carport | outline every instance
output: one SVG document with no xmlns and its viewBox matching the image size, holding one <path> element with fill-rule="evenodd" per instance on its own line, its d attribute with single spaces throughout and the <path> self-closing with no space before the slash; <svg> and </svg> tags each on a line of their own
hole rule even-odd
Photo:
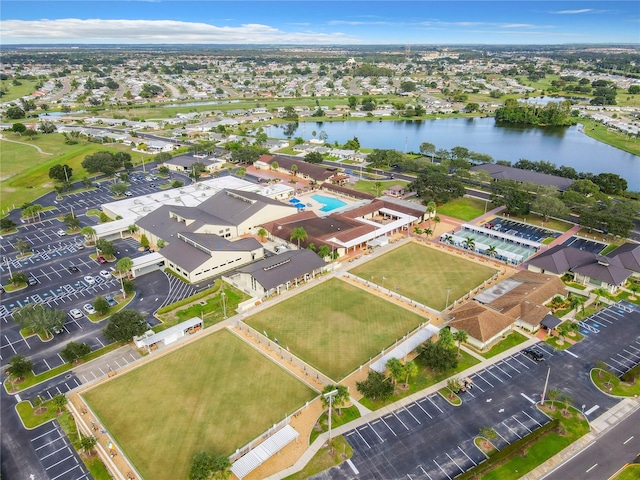
<svg viewBox="0 0 640 480">
<path fill-rule="evenodd" d="M 158 252 L 153 252 L 133 259 L 132 258 L 133 264 L 131 271 L 134 278 L 161 269 L 165 267 L 165 258 Z"/>
<path fill-rule="evenodd" d="M 541 326 L 549 331 L 555 330 L 563 321 L 560 319 L 554 316 L 555 315 L 547 314 L 541 322 Z"/>
<path fill-rule="evenodd" d="M 294 440 L 297 440 L 299 434 L 291 425 L 286 425 L 276 433 L 233 463 L 231 470 L 238 479 L 242 479 Z"/>
<path fill-rule="evenodd" d="M 153 350 L 157 349 L 158 345 L 168 345 L 174 342 L 188 334 L 190 335 L 200 331 L 203 327 L 203 320 L 197 316 L 192 318 L 160 332 L 154 334 L 152 331 L 148 331 L 149 334 L 145 334 L 139 337 L 134 337 L 134 342 L 137 348 L 146 348 L 149 350 Z"/>
</svg>

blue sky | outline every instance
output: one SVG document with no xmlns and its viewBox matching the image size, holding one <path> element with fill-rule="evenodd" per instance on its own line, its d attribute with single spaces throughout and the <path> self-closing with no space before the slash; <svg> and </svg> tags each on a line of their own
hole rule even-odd
<svg viewBox="0 0 640 480">
<path fill-rule="evenodd" d="M 273 1 L 166 1 L 160 0 L 138 1 L 73 0 L 69 1 L 3 0 L 0 15 L 0 36 L 2 44 L 108 43 L 113 44 L 193 43 L 212 44 L 447 44 L 552 44 L 579 43 L 640 43 L 640 4 L 637 0 L 625 1 L 549 1 L 523 0 L 477 1 L 370 0 L 366 1 L 309 0 Z"/>
</svg>

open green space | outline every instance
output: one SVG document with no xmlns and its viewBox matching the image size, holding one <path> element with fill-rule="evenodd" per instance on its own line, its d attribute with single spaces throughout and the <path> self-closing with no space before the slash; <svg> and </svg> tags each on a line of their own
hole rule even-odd
<svg viewBox="0 0 640 480">
<path fill-rule="evenodd" d="M 351 270 L 351 273 L 408 297 L 437 310 L 443 310 L 449 297 L 449 305 L 494 275 L 496 270 L 488 266 L 467 260 L 462 257 L 412 242 L 391 251 Z"/>
<path fill-rule="evenodd" d="M 410 182 L 399 180 L 381 181 L 359 180 L 353 184 L 349 184 L 349 188 L 365 193 L 378 196 L 382 195 L 382 191 L 398 185 L 405 186 Z M 378 182 L 380 185 L 379 187 L 375 187 Z"/>
<path fill-rule="evenodd" d="M 9 79 L 7 80 L 0 80 L 0 88 L 5 92 L 2 96 L 2 102 L 9 102 L 30 95 L 36 91 L 35 86 L 42 81 L 40 80 L 19 79 L 19 83 L 22 85 L 13 85 L 13 79 Z M 24 123 L 30 120 L 22 118 L 24 119 L 10 120 L 6 120 L 10 123 Z"/>
<path fill-rule="evenodd" d="M 333 408 L 332 417 L 332 429 L 333 429 L 350 422 L 361 417 L 360 412 L 356 406 L 341 408 L 342 409 Z M 328 411 L 325 411 L 319 418 L 310 435 L 309 444 L 312 444 L 321 433 L 328 431 Z"/>
<path fill-rule="evenodd" d="M 640 478 L 640 465 L 636 464 L 629 464 L 619 473 L 614 477 L 612 477 L 612 480 L 636 480 Z"/>
<path fill-rule="evenodd" d="M 246 323 L 260 332 L 266 331 L 270 338 L 277 338 L 281 346 L 288 346 L 293 353 L 334 380 L 340 380 L 422 323 L 424 318 L 359 288 L 337 279 L 331 279 L 290 299 L 282 302 L 247 319 Z"/>
<path fill-rule="evenodd" d="M 640 382 L 636 380 L 634 383 L 630 383 L 624 382 L 614 374 L 595 367 L 590 373 L 592 381 L 602 391 L 610 395 L 625 397 L 640 396 Z"/>
<path fill-rule="evenodd" d="M 320 449 L 301 471 L 295 474 L 288 476 L 283 480 L 305 480 L 313 476 L 341 463 L 353 455 L 353 449 L 342 436 L 332 438 L 331 445 L 326 445 L 320 448 Z"/>
<path fill-rule="evenodd" d="M 193 455 L 201 450 L 217 455 L 229 455 L 316 396 L 312 390 L 231 333 L 224 330 L 208 336 L 113 379 L 85 393 L 84 397 L 119 446 L 145 478 L 157 480 L 187 478 Z"/>
<path fill-rule="evenodd" d="M 0 209 L 17 207 L 26 202 L 33 201 L 53 189 L 54 183 L 48 176 L 49 169 L 55 164 L 68 164 L 73 170 L 72 181 L 80 180 L 86 175 L 91 176 L 81 167 L 81 163 L 87 155 L 100 151 L 130 151 L 128 145 L 116 144 L 79 143 L 75 145 L 66 145 L 63 136 L 59 134 L 38 134 L 33 140 L 7 132 L 3 132 L 4 138 L 25 143 L 29 145 L 18 144 L 0 140 L 0 160 L 2 164 L 2 179 L 0 183 L 3 193 L 0 203 Z M 32 146 L 37 146 L 50 155 L 40 153 Z"/>
<path fill-rule="evenodd" d="M 461 197 L 450 201 L 445 204 L 438 206 L 436 212 L 439 215 L 443 215 L 469 222 L 485 213 L 485 209 L 490 210 L 493 208 L 491 204 L 479 199 L 467 197 Z"/>
<path fill-rule="evenodd" d="M 511 331 L 506 337 L 487 351 L 483 352 L 477 352 L 482 356 L 487 359 L 499 354 L 516 346 L 526 341 L 528 337 L 516 331 Z"/>
</svg>

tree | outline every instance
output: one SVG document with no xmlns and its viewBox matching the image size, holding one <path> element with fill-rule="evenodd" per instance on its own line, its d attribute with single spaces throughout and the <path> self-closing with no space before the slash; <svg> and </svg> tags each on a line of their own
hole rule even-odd
<svg viewBox="0 0 640 480">
<path fill-rule="evenodd" d="M 143 315 L 135 310 L 125 309 L 115 313 L 110 317 L 108 325 L 103 331 L 104 335 L 113 342 L 128 342 L 135 336 L 142 335 L 148 328 L 147 323 Z"/>
<path fill-rule="evenodd" d="M 395 358 L 391 358 L 386 362 L 386 367 L 393 382 L 394 386 L 398 384 L 396 383 L 403 378 L 405 374 L 404 366 L 399 359 Z"/>
<path fill-rule="evenodd" d="M 33 362 L 27 359 L 22 355 L 16 355 L 9 360 L 8 365 L 8 370 L 10 377 L 14 380 L 19 380 L 32 371 L 33 367 Z"/>
<path fill-rule="evenodd" d="M 15 248 L 23 255 L 31 250 L 31 245 L 21 238 L 17 238 L 15 244 Z"/>
<path fill-rule="evenodd" d="M 451 370 L 457 367 L 458 363 L 456 352 L 451 348 L 442 344 L 440 341 L 436 342 L 427 341 L 418 348 L 419 357 L 426 366 L 436 372 L 441 373 Z"/>
<path fill-rule="evenodd" d="M 84 356 L 91 352 L 91 349 L 89 345 L 85 343 L 80 343 L 71 341 L 61 350 L 60 354 L 65 361 L 69 363 L 74 363 Z"/>
<path fill-rule="evenodd" d="M 290 241 L 292 241 L 296 240 L 297 242 L 298 250 L 300 247 L 300 241 L 302 240 L 303 242 L 307 240 L 308 236 L 307 232 L 301 227 L 296 227 L 292 232 L 290 235 Z"/>
<path fill-rule="evenodd" d="M 547 397 L 549 400 L 551 404 L 551 410 L 555 410 L 554 402 L 558 400 L 561 396 L 561 391 L 558 389 L 549 389 L 547 392 Z"/>
<path fill-rule="evenodd" d="M 485 252 L 491 259 L 497 255 L 497 249 L 495 245 L 490 245 Z"/>
<path fill-rule="evenodd" d="M 329 402 L 328 398 L 325 398 L 325 394 L 337 389 L 337 393 L 334 395 L 332 401 L 331 399 L 332 408 L 337 408 L 339 417 L 341 414 L 341 409 L 346 403 L 350 399 L 349 391 L 347 387 L 342 385 L 326 385 L 322 392 L 321 396 L 321 400 L 324 407 L 327 408 L 329 407 Z"/>
<path fill-rule="evenodd" d="M 38 131 L 39 131 L 44 134 L 49 134 L 53 133 L 57 131 L 56 125 L 53 122 L 49 121 L 42 121 L 38 126 Z"/>
<path fill-rule="evenodd" d="M 227 480 L 231 474 L 230 469 L 232 465 L 228 457 L 221 455 L 214 458 L 212 463 L 213 469 L 213 478 L 216 480 Z"/>
<path fill-rule="evenodd" d="M 436 173 L 420 173 L 415 181 L 410 184 L 409 188 L 417 192 L 418 196 L 425 202 L 433 201 L 440 205 L 456 198 L 462 197 L 465 193 L 464 185 L 460 181 L 453 179 L 442 173 L 434 172 Z"/>
<path fill-rule="evenodd" d="M 454 344 L 454 337 L 449 327 L 444 327 L 439 330 L 438 338 L 438 342 L 447 348 L 452 348 Z"/>
<path fill-rule="evenodd" d="M 17 106 L 10 106 L 10 107 L 6 109 L 5 114 L 6 118 L 11 119 L 17 119 L 24 118 L 25 116 L 25 111 L 21 108 Z"/>
<path fill-rule="evenodd" d="M 56 164 L 50 168 L 48 174 L 49 178 L 62 182 L 68 181 L 68 180 L 72 175 L 73 169 L 67 165 Z"/>
<path fill-rule="evenodd" d="M 93 302 L 93 306 L 96 311 L 99 315 L 104 315 L 108 312 L 110 307 L 108 301 L 102 296 L 100 295 L 95 298 Z"/>
<path fill-rule="evenodd" d="M 24 124 L 20 123 L 14 123 L 11 128 L 10 130 L 15 133 L 19 135 L 22 135 L 25 131 L 26 133 L 27 128 Z"/>
<path fill-rule="evenodd" d="M 112 257 L 115 253 L 115 248 L 112 242 L 102 238 L 101 238 L 96 241 L 96 248 L 105 256 Z"/>
<path fill-rule="evenodd" d="M 140 241 L 140 245 L 144 248 L 149 247 L 150 245 L 150 243 L 146 235 L 142 233 Z"/>
<path fill-rule="evenodd" d="M 374 186 L 376 190 L 376 196 L 379 196 L 379 191 L 382 187 L 382 182 L 378 181 L 377 180 L 374 184 Z"/>
<path fill-rule="evenodd" d="M 128 190 L 128 186 L 127 184 L 118 182 L 119 183 L 112 183 L 109 188 L 110 192 L 115 196 L 121 196 L 125 193 L 124 192 Z"/>
<path fill-rule="evenodd" d="M 5 217 L 0 219 L 0 229 L 5 230 L 12 230 L 16 228 L 17 224 L 12 219 L 8 217 Z"/>
<path fill-rule="evenodd" d="M 425 212 L 427 216 L 429 223 L 429 227 L 431 224 L 431 217 L 435 214 L 436 210 L 436 203 L 433 201 L 429 201 L 426 206 L 426 210 Z"/>
<path fill-rule="evenodd" d="M 409 379 L 417 376 L 419 372 L 419 369 L 417 365 L 414 361 L 409 361 L 404 364 L 405 377 L 405 387 L 408 388 L 409 386 Z"/>
<path fill-rule="evenodd" d="M 471 237 L 466 237 L 463 243 L 464 248 L 471 251 L 475 251 L 475 240 Z"/>
<path fill-rule="evenodd" d="M 563 201 L 555 197 L 542 195 L 538 195 L 531 205 L 532 210 L 544 216 L 545 222 L 549 220 L 549 217 L 563 218 L 569 215 L 570 211 Z"/>
<path fill-rule="evenodd" d="M 94 228 L 90 226 L 84 226 L 80 231 L 81 234 L 86 238 L 89 243 L 94 243 L 95 239 L 96 232 Z"/>
<path fill-rule="evenodd" d="M 80 441 L 80 444 L 82 451 L 87 452 L 92 452 L 95 447 L 97 443 L 97 439 L 92 435 L 90 436 L 82 437 Z"/>
<path fill-rule="evenodd" d="M 165 176 L 169 175 L 170 171 L 170 170 L 167 166 L 163 165 L 162 165 L 158 167 L 158 173 L 163 176 Z"/>
<path fill-rule="evenodd" d="M 453 338 L 458 344 L 457 353 L 457 357 L 459 358 L 461 357 L 460 352 L 461 344 L 468 341 L 468 335 L 466 331 L 462 330 L 457 330 L 457 331 L 453 333 Z"/>
<path fill-rule="evenodd" d="M 370 370 L 366 379 L 361 382 L 356 382 L 357 389 L 362 395 L 371 400 L 378 400 L 383 401 L 389 398 L 393 394 L 394 388 L 393 384 L 388 380 L 384 374 L 374 370 Z"/>
<path fill-rule="evenodd" d="M 194 455 L 194 458 L 192 464 L 189 471 L 189 480 L 209 480 L 213 473 L 213 457 L 210 453 L 206 452 L 199 452 Z"/>
<path fill-rule="evenodd" d="M 52 403 L 53 405 L 56 409 L 56 414 L 60 414 L 66 405 L 68 401 L 66 396 L 63 394 L 59 394 L 54 397 L 53 396 Z"/>
<path fill-rule="evenodd" d="M 572 397 L 566 394 L 565 394 L 561 396 L 559 400 L 562 402 L 564 408 L 563 408 L 562 412 L 565 416 L 566 415 L 570 412 L 568 410 L 571 406 L 573 401 Z"/>
<path fill-rule="evenodd" d="M 298 166 L 295 164 L 293 164 L 290 169 L 293 176 L 296 176 L 298 171 Z"/>
<path fill-rule="evenodd" d="M 304 159 L 307 163 L 318 164 L 322 163 L 323 159 L 322 154 L 318 152 L 313 151 L 308 153 L 304 156 Z"/>
<path fill-rule="evenodd" d="M 27 329 L 37 334 L 46 338 L 50 338 L 53 332 L 63 328 L 66 317 L 66 313 L 60 310 L 52 309 L 42 304 L 30 303 L 19 309 L 13 316 L 14 321 L 23 329 Z"/>
<path fill-rule="evenodd" d="M 19 272 L 13 272 L 11 279 L 12 284 L 15 286 L 23 285 L 27 283 L 28 279 L 28 277 L 26 273 L 18 271 Z"/>
<path fill-rule="evenodd" d="M 326 245 L 321 245 L 318 249 L 317 253 L 320 258 L 324 259 L 330 255 L 332 253 L 331 252 L 330 248 Z"/>
<path fill-rule="evenodd" d="M 134 281 L 127 279 L 123 279 L 122 282 L 123 287 L 125 295 L 127 295 L 131 294 L 135 291 L 136 285 Z"/>
<path fill-rule="evenodd" d="M 261 151 L 253 146 L 245 146 L 231 152 L 231 160 L 233 163 L 246 164 L 253 164 L 260 157 Z"/>
<path fill-rule="evenodd" d="M 68 213 L 64 215 L 63 220 L 66 226 L 71 230 L 75 230 L 79 228 L 80 222 L 78 218 L 73 214 L 72 213 Z"/>
<path fill-rule="evenodd" d="M 264 242 L 268 235 L 268 231 L 262 227 L 257 231 L 257 236 L 260 238 L 261 242 Z"/>
<path fill-rule="evenodd" d="M 130 271 L 133 265 L 133 262 L 131 258 L 127 257 L 124 257 L 117 261 L 116 266 L 117 271 L 121 274 L 124 274 Z"/>
</svg>

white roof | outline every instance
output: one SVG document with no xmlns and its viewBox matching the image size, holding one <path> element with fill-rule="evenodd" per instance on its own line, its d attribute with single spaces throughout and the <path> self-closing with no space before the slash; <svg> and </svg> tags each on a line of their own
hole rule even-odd
<svg viewBox="0 0 640 480">
<path fill-rule="evenodd" d="M 194 317 L 188 320 L 187 320 L 167 329 L 150 336 L 140 339 L 135 342 L 138 344 L 142 344 L 142 346 L 150 346 L 157 343 L 162 341 L 166 338 L 168 338 L 175 334 L 176 332 L 180 332 L 190 328 L 198 325 L 202 325 L 203 321 L 198 317 Z"/>
<path fill-rule="evenodd" d="M 372 369 L 378 372 L 385 372 L 387 362 L 392 358 L 402 359 L 435 334 L 439 332 L 438 328 L 432 325 L 426 325 L 425 327 L 390 351 L 375 362 L 371 366 Z"/>
<path fill-rule="evenodd" d="M 232 464 L 231 470 L 239 480 L 243 478 L 271 457 L 277 453 L 294 440 L 298 438 L 299 434 L 292 426 L 286 424 L 283 428 L 246 454 Z"/>
</svg>

